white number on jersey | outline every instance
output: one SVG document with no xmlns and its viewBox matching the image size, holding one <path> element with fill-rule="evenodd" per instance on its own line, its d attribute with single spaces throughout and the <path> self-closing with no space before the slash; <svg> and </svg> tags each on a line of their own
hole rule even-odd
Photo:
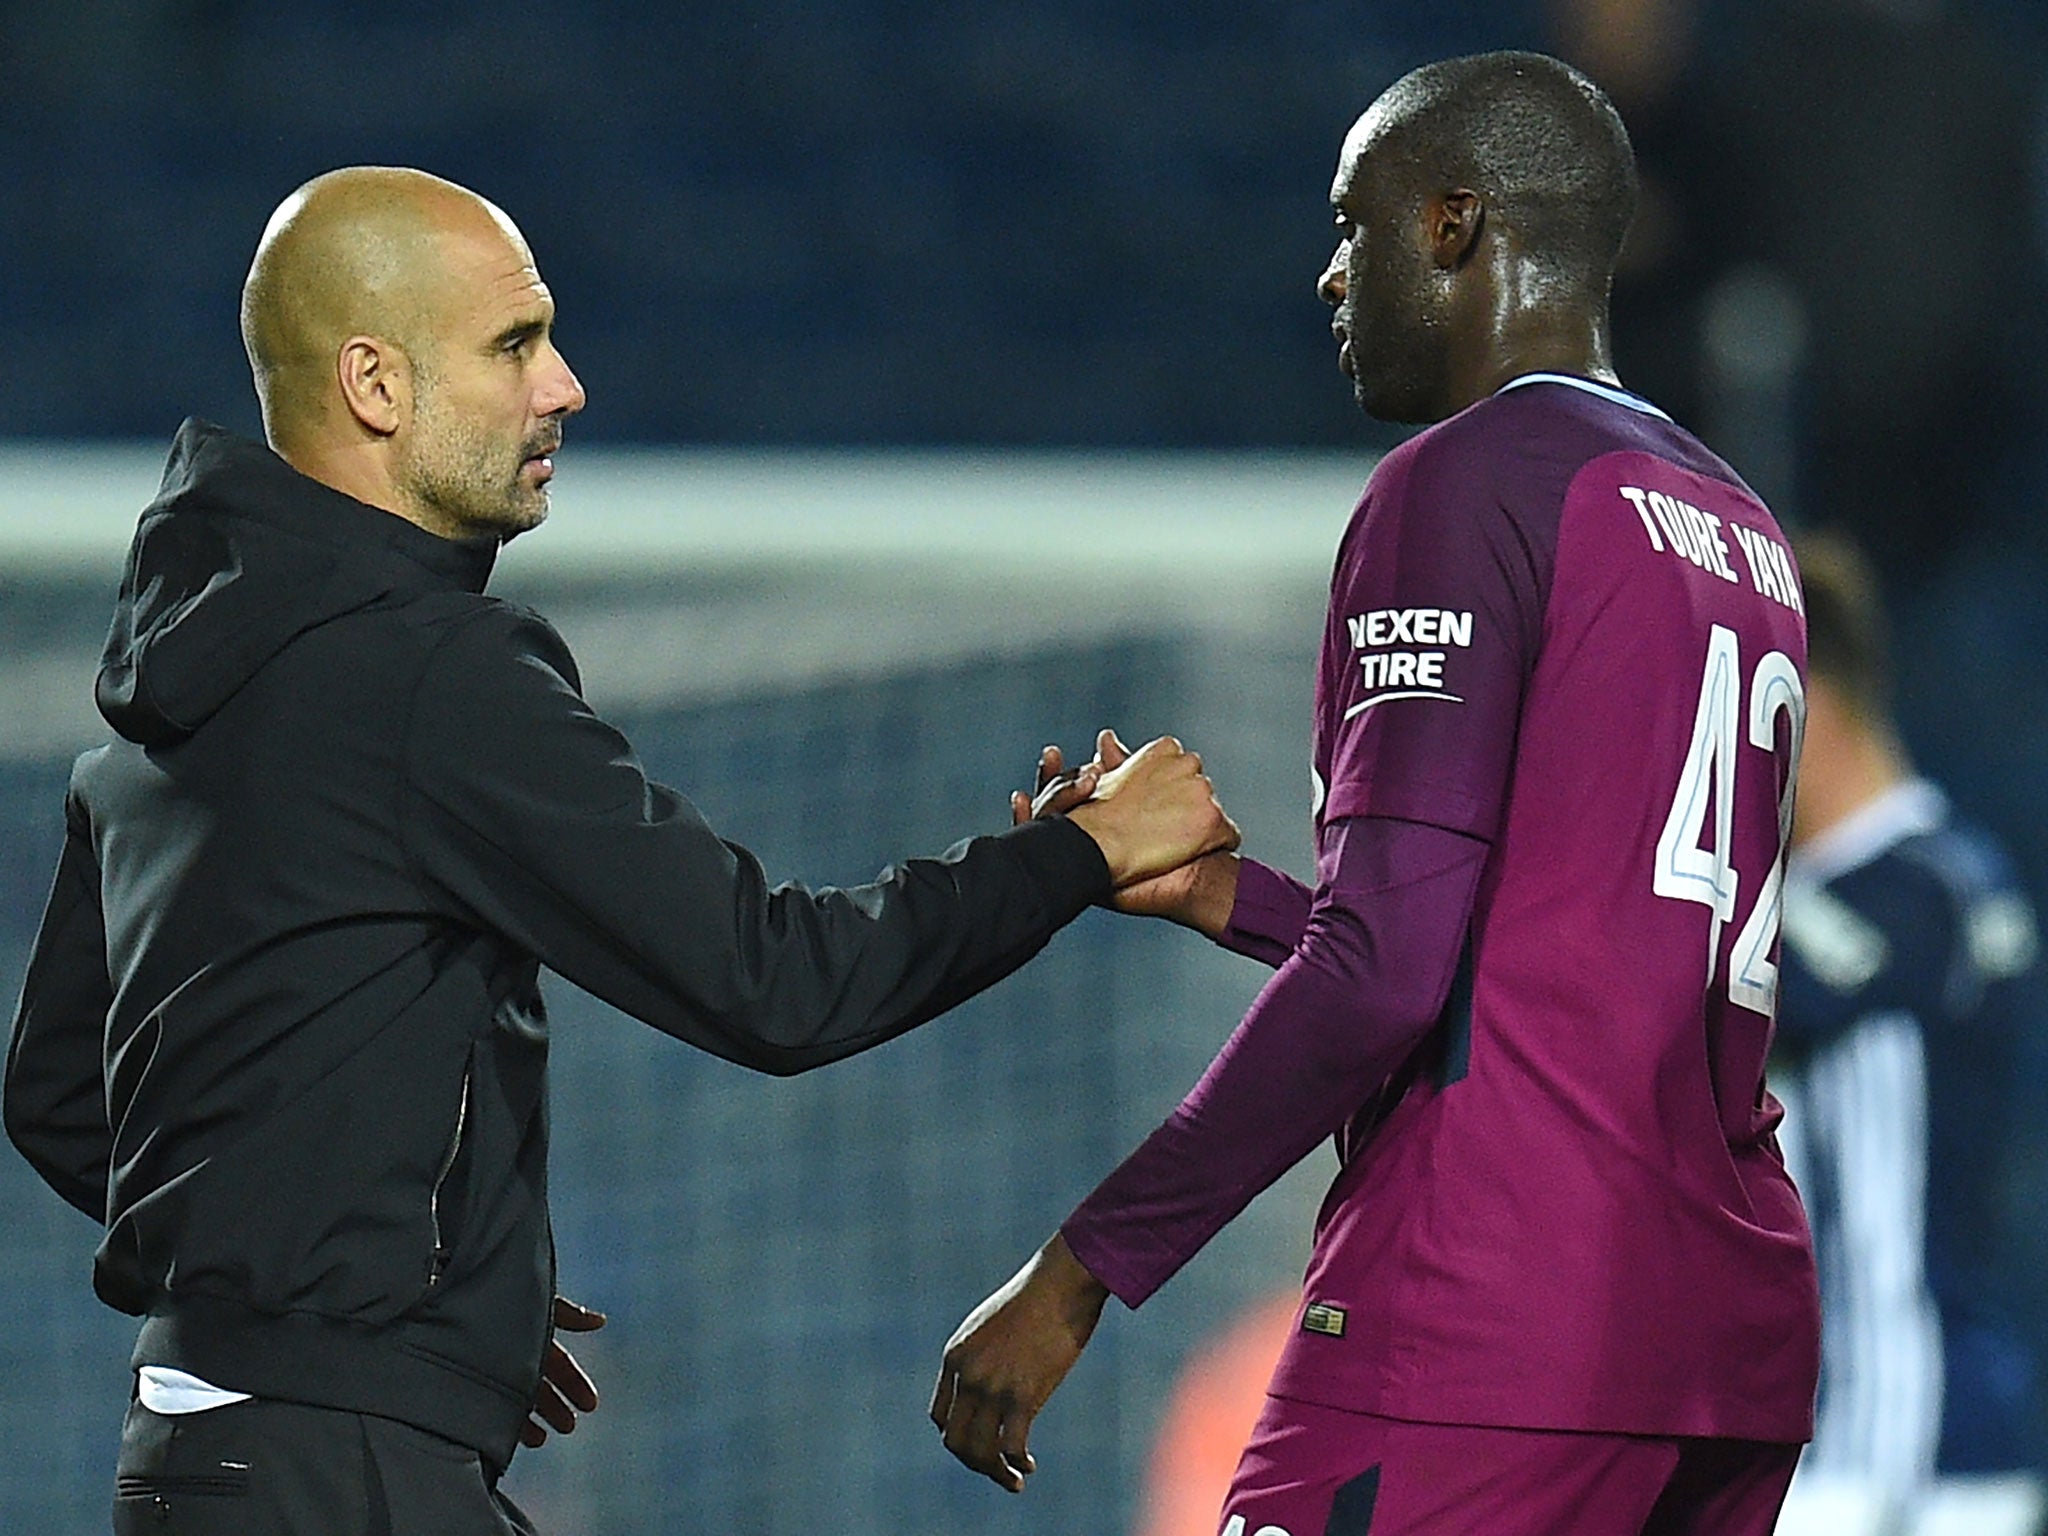
<svg viewBox="0 0 2048 1536">
<path fill-rule="evenodd" d="M 1739 642 L 1733 630 L 1717 624 L 1711 630 L 1690 745 L 1656 852 L 1652 884 L 1655 895 L 1700 903 L 1712 910 L 1708 941 L 1708 979 L 1714 979 L 1723 924 L 1733 919 L 1741 875 L 1730 863 L 1736 767 L 1742 723 Z M 1752 746 L 1773 751 L 1777 714 L 1784 711 L 1789 722 L 1788 769 L 1779 803 L 1777 854 L 1732 948 L 1727 992 L 1732 1003 L 1769 1016 L 1776 1005 L 1777 967 L 1769 958 L 1781 921 L 1784 866 L 1805 717 L 1804 692 L 1796 667 L 1783 652 L 1771 651 L 1759 663 L 1750 684 L 1747 735 Z M 1710 801 L 1714 811 L 1711 845 L 1701 846 Z"/>
<path fill-rule="evenodd" d="M 1221 1536 L 1245 1536 L 1247 1525 L 1244 1515 L 1233 1515 L 1224 1527 Z M 1252 1536 L 1291 1536 L 1283 1527 L 1267 1525 L 1259 1528 Z"/>
</svg>

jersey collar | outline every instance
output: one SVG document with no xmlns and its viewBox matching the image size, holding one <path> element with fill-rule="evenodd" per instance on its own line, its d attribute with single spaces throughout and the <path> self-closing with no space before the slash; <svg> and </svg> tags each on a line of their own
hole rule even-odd
<svg viewBox="0 0 2048 1536">
<path fill-rule="evenodd" d="M 1494 394 L 1499 395 L 1523 386 L 1542 383 L 1563 385 L 1589 393 L 1608 401 L 1667 422 L 1673 419 L 1651 403 L 1627 391 L 1577 376 L 1550 372 L 1533 372 L 1518 376 L 1503 384 Z"/>
<path fill-rule="evenodd" d="M 1925 779 L 1911 778 L 1890 787 L 1792 854 L 1787 873 L 1797 880 L 1824 883 L 1873 860 L 1906 838 L 1935 830 L 1948 815 L 1948 801 L 1940 789 Z"/>
</svg>

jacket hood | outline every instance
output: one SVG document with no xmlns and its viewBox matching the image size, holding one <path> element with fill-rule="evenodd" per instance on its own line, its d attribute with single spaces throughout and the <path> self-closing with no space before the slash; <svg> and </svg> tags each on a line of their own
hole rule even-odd
<svg viewBox="0 0 2048 1536">
<path fill-rule="evenodd" d="M 442 539 L 394 514 L 364 504 L 299 473 L 268 448 L 204 422 L 188 419 L 174 440 L 158 495 L 143 511 L 129 555 L 95 686 L 97 707 L 116 732 L 143 746 L 164 746 L 190 736 L 286 645 L 309 629 L 356 611 L 433 588 L 483 590 L 495 557 L 496 542 L 466 543 Z"/>
</svg>

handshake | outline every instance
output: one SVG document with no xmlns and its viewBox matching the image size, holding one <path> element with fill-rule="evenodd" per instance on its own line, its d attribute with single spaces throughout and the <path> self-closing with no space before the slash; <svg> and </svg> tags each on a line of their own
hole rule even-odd
<svg viewBox="0 0 2048 1536">
<path fill-rule="evenodd" d="M 1047 746 L 1040 755 L 1034 792 L 1014 792 L 1010 800 L 1014 823 L 1063 814 L 1094 838 L 1108 864 L 1115 889 L 1111 904 L 1121 912 L 1169 918 L 1216 938 L 1227 924 L 1235 895 L 1238 828 L 1221 808 L 1197 754 L 1186 751 L 1174 737 L 1158 737 L 1133 753 L 1109 728 L 1098 733 L 1095 759 L 1069 770 L 1058 746 Z"/>
</svg>

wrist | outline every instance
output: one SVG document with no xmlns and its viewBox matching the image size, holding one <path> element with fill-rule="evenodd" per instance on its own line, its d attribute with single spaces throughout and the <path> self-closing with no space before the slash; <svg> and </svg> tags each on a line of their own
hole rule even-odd
<svg viewBox="0 0 2048 1536">
<path fill-rule="evenodd" d="M 1056 1232 L 1039 1251 L 1039 1269 L 1045 1280 L 1065 1303 L 1070 1319 L 1091 1326 L 1104 1307 L 1111 1292 L 1070 1250 L 1062 1233 Z"/>
<path fill-rule="evenodd" d="M 1239 855 L 1233 852 L 1212 855 L 1200 861 L 1187 901 L 1174 919 L 1214 941 L 1220 941 L 1228 928 L 1235 910 L 1241 861 Z"/>
</svg>

